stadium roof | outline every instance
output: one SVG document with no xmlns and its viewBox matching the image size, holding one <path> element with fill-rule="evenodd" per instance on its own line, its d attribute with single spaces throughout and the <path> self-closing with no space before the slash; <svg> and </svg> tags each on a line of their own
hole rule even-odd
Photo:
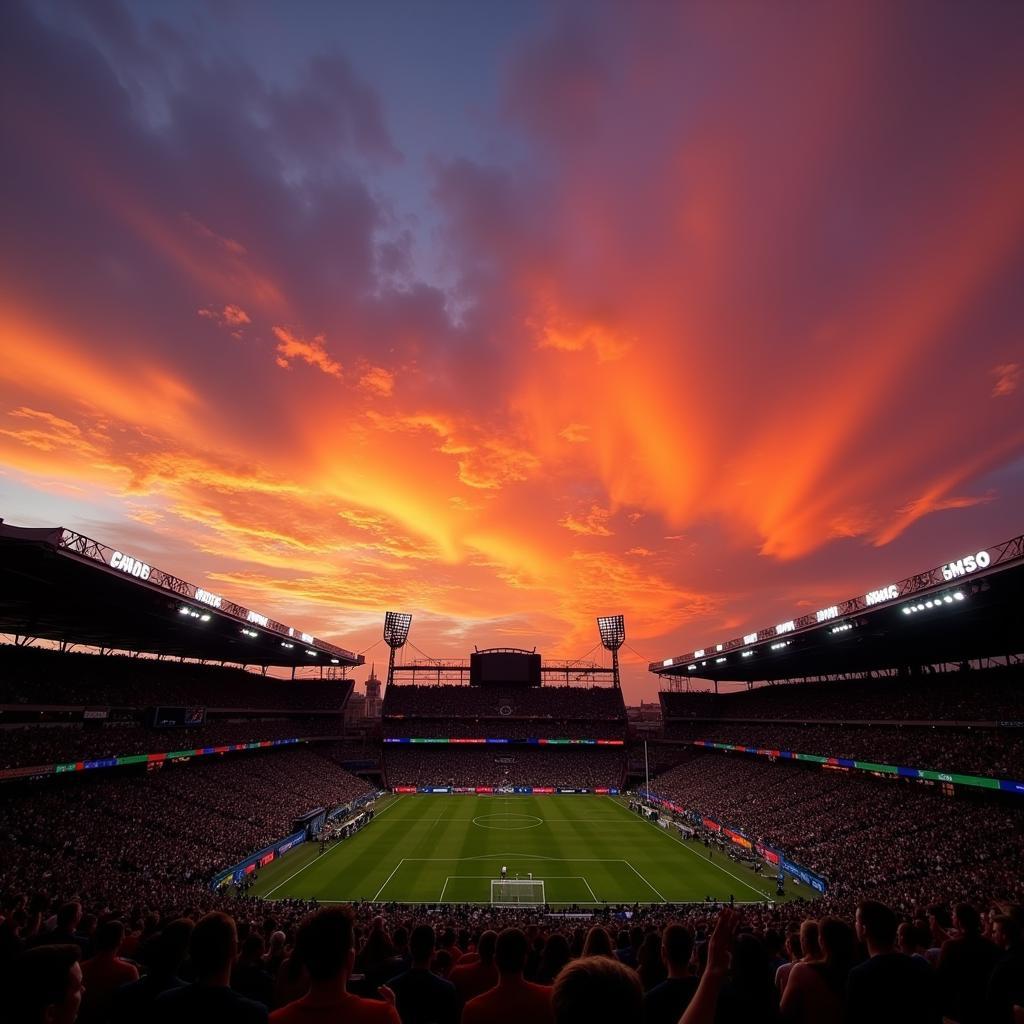
<svg viewBox="0 0 1024 1024">
<path fill-rule="evenodd" d="M 0 632 L 113 649 L 245 664 L 285 667 L 316 666 L 352 667 L 363 663 L 363 657 L 270 618 L 165 572 L 132 555 L 61 527 L 32 529 L 6 525 L 0 519 Z"/>
<path fill-rule="evenodd" d="M 972 660 L 1024 652 L 1024 535 L 893 583 L 883 583 L 877 589 L 798 618 L 648 665 L 650 671 L 662 676 L 745 682 L 802 678 Z"/>
</svg>

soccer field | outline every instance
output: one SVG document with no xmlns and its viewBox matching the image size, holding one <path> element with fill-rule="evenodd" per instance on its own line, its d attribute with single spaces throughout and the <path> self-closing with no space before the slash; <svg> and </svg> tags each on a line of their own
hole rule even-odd
<svg viewBox="0 0 1024 1024">
<path fill-rule="evenodd" d="M 677 903 L 735 899 L 739 903 L 776 899 L 774 878 L 759 876 L 716 851 L 711 860 L 701 843 L 687 842 L 632 813 L 619 799 L 595 795 L 495 796 L 409 794 L 379 802 L 375 820 L 349 840 L 336 844 L 320 856 L 318 843 L 307 843 L 262 870 L 251 894 L 269 899 L 302 898 L 327 902 L 372 901 L 418 903 L 537 902 L 594 906 L 606 903 Z M 509 880 L 534 881 L 533 885 L 492 886 L 505 865 Z"/>
</svg>

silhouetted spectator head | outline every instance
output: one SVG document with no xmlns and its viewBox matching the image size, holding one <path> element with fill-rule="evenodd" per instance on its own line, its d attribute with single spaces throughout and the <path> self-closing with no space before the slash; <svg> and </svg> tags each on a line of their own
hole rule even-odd
<svg viewBox="0 0 1024 1024">
<path fill-rule="evenodd" d="M 350 974 L 355 957 L 353 923 L 352 914 L 346 909 L 338 907 L 320 910 L 305 919 L 300 927 L 296 938 L 295 951 L 296 958 L 303 964 L 314 982 L 332 980 L 342 973 Z"/>
<path fill-rule="evenodd" d="M 152 946 L 149 956 L 149 963 L 153 973 L 162 976 L 170 976 L 176 973 L 187 956 L 194 926 L 191 920 L 179 919 L 169 923 Z"/>
<path fill-rule="evenodd" d="M 557 1024 L 638 1024 L 642 1020 L 643 996 L 641 984 L 635 972 L 615 959 L 604 956 L 581 958 L 567 965 L 556 978 L 552 994 L 552 1007 Z"/>
<path fill-rule="evenodd" d="M 258 932 L 251 932 L 246 937 L 242 945 L 241 954 L 241 960 L 247 963 L 255 963 L 262 959 L 264 951 L 264 944 L 262 935 Z"/>
<path fill-rule="evenodd" d="M 440 949 L 435 954 L 433 962 L 433 969 L 435 973 L 442 977 L 447 978 L 450 973 L 454 963 L 452 953 L 447 949 Z"/>
<path fill-rule="evenodd" d="M 692 955 L 694 943 L 693 935 L 688 928 L 678 924 L 671 924 L 664 929 L 661 942 L 662 956 L 665 965 L 674 972 L 683 972 L 688 968 Z"/>
<path fill-rule="evenodd" d="M 419 925 L 413 929 L 409 941 L 409 949 L 414 965 L 421 967 L 429 967 L 434 954 L 435 944 L 435 935 L 433 927 L 426 925 Z"/>
<path fill-rule="evenodd" d="M 481 935 L 477 946 L 480 962 L 485 965 L 490 965 L 494 961 L 497 939 L 498 937 L 496 932 L 492 930 L 488 930 Z"/>
<path fill-rule="evenodd" d="M 877 949 L 889 949 L 895 944 L 897 929 L 897 919 L 895 913 L 885 905 L 876 901 L 867 900 L 860 903 L 856 912 L 856 926 L 858 939 Z"/>
<path fill-rule="evenodd" d="M 1020 945 L 1021 931 L 1020 923 L 1008 914 L 996 915 L 992 922 L 992 938 L 996 945 L 1005 950 L 1015 948 Z"/>
<path fill-rule="evenodd" d="M 118 920 L 108 920 L 99 925 L 96 930 L 94 938 L 94 945 L 97 953 L 105 953 L 116 954 L 123 941 L 124 935 L 124 925 Z"/>
<path fill-rule="evenodd" d="M 495 950 L 495 963 L 500 973 L 504 975 L 514 975 L 523 972 L 529 947 L 528 941 L 523 931 L 517 928 L 507 928 L 498 935 Z"/>
<path fill-rule="evenodd" d="M 910 955 L 923 952 L 927 947 L 928 934 L 914 924 L 907 922 L 900 922 L 897 931 L 897 944 L 901 952 Z"/>
<path fill-rule="evenodd" d="M 819 959 L 822 953 L 819 936 L 819 925 L 816 920 L 808 918 L 801 923 L 800 930 L 800 945 L 803 956 L 809 957 L 813 960 Z"/>
<path fill-rule="evenodd" d="M 13 968 L 15 1011 L 11 1019 L 17 1022 L 48 1024 L 72 1024 L 77 1017 L 84 992 L 81 967 L 79 963 L 80 950 L 74 944 L 35 947 L 23 954 Z"/>
<path fill-rule="evenodd" d="M 963 933 L 974 935 L 980 933 L 981 927 L 980 915 L 972 904 L 963 903 L 957 905 L 954 912 L 954 925 Z"/>
<path fill-rule="evenodd" d="M 854 932 L 847 923 L 837 918 L 830 917 L 819 921 L 819 936 L 824 957 L 830 963 L 845 966 L 851 966 L 856 956 L 856 940 Z"/>
<path fill-rule="evenodd" d="M 571 951 L 569 941 L 565 936 L 557 932 L 549 936 L 545 942 L 537 975 L 546 983 L 555 980 L 562 968 L 571 960 Z"/>
<path fill-rule="evenodd" d="M 611 939 L 607 930 L 603 926 L 595 925 L 588 931 L 582 953 L 584 957 L 599 956 L 613 957 L 613 952 Z"/>
<path fill-rule="evenodd" d="M 237 953 L 237 932 L 234 920 L 224 913 L 213 912 L 203 916 L 193 929 L 190 942 L 190 954 L 192 965 L 198 978 L 202 980 L 218 974 L 231 966 Z"/>
<path fill-rule="evenodd" d="M 61 906 L 57 913 L 56 920 L 57 929 L 61 931 L 69 931 L 73 932 L 77 927 L 82 917 L 82 907 L 80 902 L 76 901 L 72 901 Z"/>
</svg>

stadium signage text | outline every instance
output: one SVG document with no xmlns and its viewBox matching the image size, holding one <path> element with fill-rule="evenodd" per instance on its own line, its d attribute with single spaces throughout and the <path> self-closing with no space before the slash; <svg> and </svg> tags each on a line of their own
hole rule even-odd
<svg viewBox="0 0 1024 1024">
<path fill-rule="evenodd" d="M 200 588 L 196 588 L 195 597 L 196 600 L 215 608 L 220 608 L 222 604 L 222 597 Z"/>
<path fill-rule="evenodd" d="M 247 620 L 251 623 L 257 624 L 266 627 L 269 623 L 269 617 L 253 611 L 248 611 L 247 616 Z"/>
<path fill-rule="evenodd" d="M 110 567 L 142 580 L 148 580 L 152 571 L 151 566 L 120 551 L 114 551 L 110 559 Z"/>
<path fill-rule="evenodd" d="M 823 609 L 816 612 L 816 619 L 818 623 L 838 617 L 839 611 L 837 604 L 824 609 Z"/>
<path fill-rule="evenodd" d="M 894 584 L 869 592 L 865 596 L 865 601 L 868 606 L 895 599 L 899 596 L 899 588 Z"/>
<path fill-rule="evenodd" d="M 775 626 L 776 635 L 787 633 L 795 630 L 795 622 L 793 619 Z"/>
<path fill-rule="evenodd" d="M 755 632 L 744 635 L 743 639 L 743 643 L 748 645 L 756 642 L 758 638 L 758 634 Z"/>
<path fill-rule="evenodd" d="M 992 563 L 988 551 L 984 550 L 972 555 L 967 555 L 957 560 L 942 566 L 941 570 L 944 580 L 949 581 L 955 578 L 986 568 Z"/>
</svg>

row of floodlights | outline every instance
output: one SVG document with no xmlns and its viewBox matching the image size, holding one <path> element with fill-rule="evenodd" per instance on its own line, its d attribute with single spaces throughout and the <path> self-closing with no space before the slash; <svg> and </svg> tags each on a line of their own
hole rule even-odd
<svg viewBox="0 0 1024 1024">
<path fill-rule="evenodd" d="M 958 591 L 951 594 L 947 594 L 930 599 L 923 602 L 903 606 L 902 610 L 903 614 L 908 615 L 965 600 L 965 596 L 962 592 Z M 835 626 L 831 630 L 832 635 L 848 632 L 854 628 L 852 623 L 846 622 Z M 777 651 L 789 646 L 790 641 L 780 641 L 770 645 L 771 651 Z M 752 656 L 755 652 L 751 650 L 741 652 L 741 657 L 746 658 Z M 687 666 L 687 671 L 695 671 L 698 667 L 697 662 Z M 726 661 L 726 657 L 715 658 L 715 663 L 720 664 Z M 701 666 L 707 665 L 706 661 L 700 661 Z M 718 645 L 718 650 L 722 650 L 722 645 Z"/>
<path fill-rule="evenodd" d="M 179 615 L 197 619 L 202 622 L 209 622 L 212 616 L 208 613 L 202 612 L 188 606 L 182 605 L 179 609 Z M 240 632 L 247 637 L 255 639 L 260 635 L 258 631 L 243 627 Z M 287 649 L 293 649 L 295 644 L 285 641 L 281 641 L 281 647 Z M 306 655 L 314 657 L 318 657 L 318 652 L 311 649 L 306 649 Z M 340 664 L 339 659 L 334 658 L 330 659 L 331 664 Z"/>
<path fill-rule="evenodd" d="M 962 592 L 958 591 L 952 594 L 947 594 L 915 604 L 904 605 L 902 609 L 903 614 L 908 615 L 927 610 L 941 607 L 944 605 L 950 605 L 955 602 L 965 600 L 965 596 Z"/>
</svg>

